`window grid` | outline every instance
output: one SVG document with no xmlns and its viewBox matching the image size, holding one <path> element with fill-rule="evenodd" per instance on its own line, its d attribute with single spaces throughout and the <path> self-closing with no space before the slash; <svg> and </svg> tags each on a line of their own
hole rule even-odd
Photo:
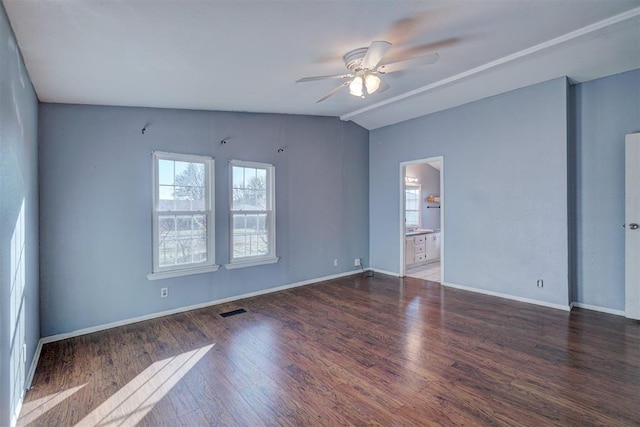
<svg viewBox="0 0 640 427">
<path fill-rule="evenodd" d="M 213 212 L 212 190 L 213 186 L 213 158 L 156 152 L 154 156 L 154 215 L 153 220 L 154 243 L 153 272 L 155 273 L 214 265 L 213 226 L 212 218 Z"/>
<path fill-rule="evenodd" d="M 421 227 L 421 205 L 420 200 L 421 190 L 421 186 L 417 185 L 405 185 L 405 227 Z"/>
<path fill-rule="evenodd" d="M 259 163 L 232 161 L 230 165 L 231 171 L 231 185 L 230 218 L 231 222 L 230 255 L 231 262 L 239 262 L 275 258 L 275 220 L 273 211 L 274 179 L 274 169 L 272 165 Z"/>
</svg>

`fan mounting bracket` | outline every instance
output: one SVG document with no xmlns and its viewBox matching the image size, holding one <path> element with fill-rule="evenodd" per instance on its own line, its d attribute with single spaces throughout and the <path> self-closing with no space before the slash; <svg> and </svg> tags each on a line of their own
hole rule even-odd
<svg viewBox="0 0 640 427">
<path fill-rule="evenodd" d="M 360 66 L 365 55 L 368 49 L 367 47 L 362 47 L 364 48 L 359 48 L 351 51 L 345 54 L 343 58 L 346 68 L 353 72 L 362 71 L 362 69 Z"/>
</svg>

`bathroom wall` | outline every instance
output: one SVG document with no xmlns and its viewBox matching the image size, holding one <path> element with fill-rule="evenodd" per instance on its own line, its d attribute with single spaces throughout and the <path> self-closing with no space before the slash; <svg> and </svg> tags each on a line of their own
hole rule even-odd
<svg viewBox="0 0 640 427">
<path fill-rule="evenodd" d="M 422 228 L 433 229 L 440 229 L 440 210 L 436 208 L 440 203 L 427 202 L 426 200 L 430 195 L 440 196 L 440 171 L 428 164 L 424 163 L 417 163 L 406 166 L 406 175 L 418 178 L 421 189 Z"/>
</svg>

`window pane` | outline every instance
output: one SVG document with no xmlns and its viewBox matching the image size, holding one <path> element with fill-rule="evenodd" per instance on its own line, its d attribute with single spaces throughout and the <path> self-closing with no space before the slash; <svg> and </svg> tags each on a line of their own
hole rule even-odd
<svg viewBox="0 0 640 427">
<path fill-rule="evenodd" d="M 160 185 L 170 185 L 170 186 L 174 185 L 174 161 L 162 159 L 159 159 L 158 166 L 158 176 Z"/>
<path fill-rule="evenodd" d="M 207 260 L 207 241 L 206 237 L 204 237 L 194 241 L 193 258 L 193 262 L 203 262 Z"/>
<path fill-rule="evenodd" d="M 267 214 L 249 214 L 235 213 L 233 216 L 233 257 L 237 258 L 267 255 L 269 251 L 268 234 L 266 230 Z"/>
<path fill-rule="evenodd" d="M 265 169 L 258 169 L 256 175 L 258 180 L 264 183 L 263 188 L 266 189 L 266 178 L 267 170 Z"/>
<path fill-rule="evenodd" d="M 158 227 L 160 240 L 165 237 L 174 238 L 175 236 L 175 216 L 159 215 L 159 223 Z"/>
<path fill-rule="evenodd" d="M 265 210 L 267 204 L 266 169 L 256 168 L 251 168 L 234 166 L 232 174 L 232 185 L 233 193 L 232 210 Z"/>
<path fill-rule="evenodd" d="M 180 161 L 176 161 L 174 162 L 175 166 L 175 176 L 177 177 L 185 174 L 188 168 L 191 163 L 187 162 Z"/>
<path fill-rule="evenodd" d="M 243 187 L 244 177 L 244 168 L 235 166 L 233 166 L 232 169 L 232 179 L 233 183 L 232 188 L 239 188 Z"/>
<path fill-rule="evenodd" d="M 245 188 L 251 188 L 251 181 L 255 181 L 256 173 L 256 169 L 252 168 L 244 168 L 244 182 L 242 186 Z"/>
<path fill-rule="evenodd" d="M 419 217 L 418 212 L 414 211 L 407 211 L 405 212 L 406 224 L 408 226 L 415 226 L 419 225 Z"/>
<path fill-rule="evenodd" d="M 232 200 L 231 204 L 232 226 L 231 234 L 232 244 L 232 258 L 237 259 L 253 257 L 260 257 L 269 255 L 272 246 L 269 241 L 274 230 L 269 230 L 270 224 L 268 217 L 271 214 L 268 210 L 270 205 L 269 199 L 273 194 L 273 188 L 269 188 L 268 174 L 272 167 L 268 165 L 264 167 L 256 166 L 246 166 L 232 165 L 231 180 Z"/>
<path fill-rule="evenodd" d="M 411 199 L 407 199 L 406 202 L 405 206 L 407 210 L 417 210 L 418 208 L 418 204 L 417 200 Z"/>
<path fill-rule="evenodd" d="M 266 210 L 266 206 L 267 194 L 266 190 L 254 190 L 254 197 L 256 209 L 254 210 Z"/>
<path fill-rule="evenodd" d="M 174 198 L 174 187 L 172 186 L 161 185 L 159 188 L 159 199 L 158 210 L 162 211 L 173 210 L 175 209 Z"/>
<path fill-rule="evenodd" d="M 176 261 L 176 251 L 175 240 L 167 240 L 161 242 L 159 246 L 159 267 L 175 265 Z"/>
<path fill-rule="evenodd" d="M 156 192 L 157 198 L 155 207 L 157 214 L 155 237 L 157 245 L 154 249 L 154 273 L 156 268 L 171 269 L 170 267 L 198 263 L 212 263 L 213 254 L 208 253 L 210 231 L 207 222 L 212 206 L 209 200 L 209 188 L 207 179 L 213 171 L 208 168 L 212 163 L 209 157 L 174 155 L 166 154 L 155 154 L 157 170 Z M 194 214 L 177 215 L 177 212 L 194 212 Z"/>
<path fill-rule="evenodd" d="M 235 211 L 241 211 L 248 210 L 246 200 L 247 196 L 245 194 L 246 190 L 239 189 L 233 188 L 233 200 L 231 208 Z"/>
<path fill-rule="evenodd" d="M 162 267 L 192 263 L 197 262 L 203 262 L 207 260 L 207 240 L 206 219 L 206 215 L 161 215 L 158 220 L 159 240 L 159 266 Z"/>
</svg>

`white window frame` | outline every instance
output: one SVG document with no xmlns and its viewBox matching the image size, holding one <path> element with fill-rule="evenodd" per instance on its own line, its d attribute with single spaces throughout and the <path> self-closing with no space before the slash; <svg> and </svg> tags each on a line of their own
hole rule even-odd
<svg viewBox="0 0 640 427">
<path fill-rule="evenodd" d="M 275 166 L 271 164 L 255 162 L 235 160 L 229 160 L 229 263 L 225 265 L 225 269 L 232 269 L 267 264 L 276 263 L 280 259 L 276 255 L 276 215 L 275 192 Z M 268 236 L 269 242 L 267 255 L 234 258 L 233 243 L 233 213 L 255 213 L 259 214 L 266 213 L 267 217 Z M 233 210 L 233 166 L 251 168 L 266 169 L 266 179 L 267 193 L 266 210 L 253 211 L 241 210 Z"/>
<path fill-rule="evenodd" d="M 152 273 L 146 276 L 149 280 L 153 280 L 216 271 L 220 267 L 215 262 L 215 213 L 214 184 L 215 166 L 213 157 L 154 151 L 152 155 L 153 184 L 152 221 L 152 252 L 153 256 L 152 267 Z M 159 173 L 158 168 L 159 160 L 165 160 L 201 163 L 205 164 L 205 210 L 201 212 L 206 216 L 207 232 L 207 258 L 204 262 L 193 263 L 176 266 L 159 266 L 159 260 L 160 253 L 159 248 L 158 220 L 160 215 L 175 214 L 193 215 L 195 211 L 159 211 Z"/>
<path fill-rule="evenodd" d="M 422 193 L 421 184 L 415 184 L 405 184 L 405 195 L 404 193 L 405 201 L 405 228 L 418 228 L 422 227 Z M 406 223 L 406 217 L 407 217 L 406 213 L 408 210 L 406 206 L 406 201 L 407 191 L 409 187 L 413 187 L 417 189 L 418 195 L 418 209 L 416 210 L 411 209 L 410 212 L 418 212 L 418 225 L 410 225 Z"/>
</svg>

